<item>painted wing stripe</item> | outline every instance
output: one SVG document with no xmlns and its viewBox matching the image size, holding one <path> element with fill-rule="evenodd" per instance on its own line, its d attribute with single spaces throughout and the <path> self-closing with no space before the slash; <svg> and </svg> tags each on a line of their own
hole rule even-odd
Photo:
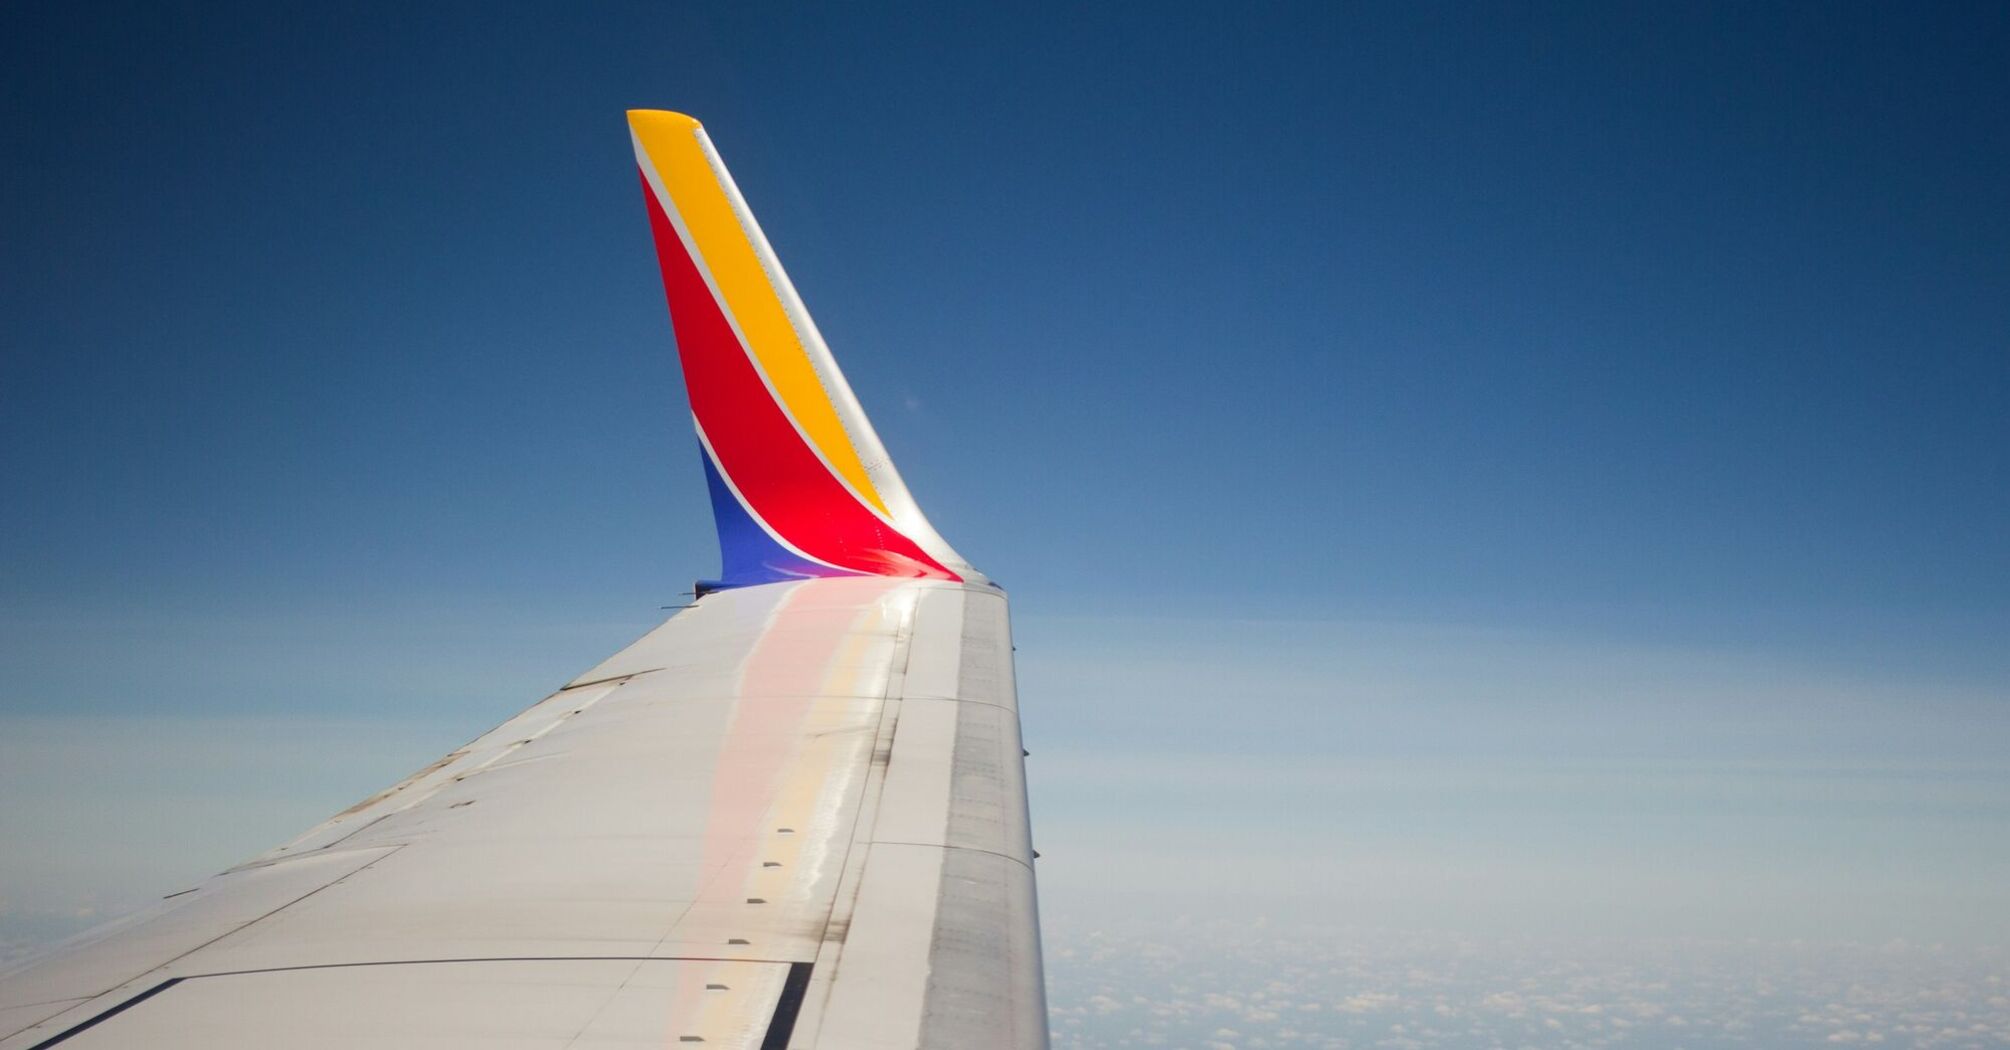
<svg viewBox="0 0 2010 1050">
<path fill-rule="evenodd" d="M 709 485 L 714 485 L 715 519 L 720 520 L 720 539 L 725 563 L 722 568 L 725 580 L 736 583 L 740 576 L 765 582 L 814 576 L 853 575 L 854 571 L 824 562 L 805 553 L 781 535 L 760 516 L 721 465 L 708 437 L 694 418 Z M 757 544 L 742 541 L 719 516 L 721 509 L 743 520 L 771 548 L 765 551 L 742 549 Z M 748 562 L 761 563 L 752 571 L 746 571 Z M 730 503 L 729 507 L 721 508 L 719 504 L 722 499 Z M 755 539 L 751 534 L 745 540 Z"/>
<path fill-rule="evenodd" d="M 691 260 L 741 347 L 771 400 L 782 406 L 784 418 L 788 419 L 796 437 L 854 497 L 861 506 L 869 508 L 891 527 L 907 535 L 907 529 L 895 522 L 890 509 L 884 513 L 843 481 L 843 476 L 825 455 L 799 420 L 789 414 L 780 392 L 762 368 L 758 358 L 749 347 L 750 341 L 734 316 L 715 277 L 710 271 L 692 233 L 686 226 L 660 176 L 653 168 L 646 152 L 637 138 L 635 144 L 638 166 L 647 185 L 681 240 L 680 248 Z"/>
<path fill-rule="evenodd" d="M 693 413 L 722 471 L 733 480 L 745 502 L 774 533 L 814 559 L 838 567 L 880 575 L 961 579 L 859 502 L 808 446 L 796 439 L 793 426 L 770 396 L 656 197 L 644 177 L 645 196 Z"/>
<path fill-rule="evenodd" d="M 647 113 L 632 117 L 632 129 L 642 147 L 726 301 L 726 306 L 788 413 L 801 425 L 825 460 L 866 503 L 885 516 L 887 509 L 849 436 L 750 238 L 743 218 L 733 205 L 704 149 L 697 122 L 667 114 Z"/>
</svg>

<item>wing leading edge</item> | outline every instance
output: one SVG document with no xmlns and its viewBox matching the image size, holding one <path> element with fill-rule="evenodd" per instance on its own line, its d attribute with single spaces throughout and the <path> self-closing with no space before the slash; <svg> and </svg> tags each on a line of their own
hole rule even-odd
<svg viewBox="0 0 2010 1050">
<path fill-rule="evenodd" d="M 70 947 L 0 977 L 0 1050 L 109 1047 L 400 1046 L 1044 1047 L 1048 1043 L 1007 599 L 944 543 L 920 515 L 696 121 L 646 111 L 629 115 L 725 553 L 721 585 L 627 648 L 496 729 L 288 843 Z"/>
</svg>

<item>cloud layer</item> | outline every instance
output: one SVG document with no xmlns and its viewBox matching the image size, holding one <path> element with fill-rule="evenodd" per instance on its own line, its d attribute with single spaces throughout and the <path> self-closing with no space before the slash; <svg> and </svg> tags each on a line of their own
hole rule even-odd
<svg viewBox="0 0 2010 1050">
<path fill-rule="evenodd" d="M 1517 940 L 1185 920 L 1147 932 L 1079 922 L 1064 916 L 1047 923 L 1050 1002 L 1056 1047 L 1077 1050 L 1135 1047 L 1282 1048 L 1359 1048 L 1630 1047 L 1654 1048 L 1883 1046 L 1973 1048 L 2010 1046 L 2010 957 L 2002 950 L 1895 943 L 1880 945 L 1744 941 Z"/>
</svg>

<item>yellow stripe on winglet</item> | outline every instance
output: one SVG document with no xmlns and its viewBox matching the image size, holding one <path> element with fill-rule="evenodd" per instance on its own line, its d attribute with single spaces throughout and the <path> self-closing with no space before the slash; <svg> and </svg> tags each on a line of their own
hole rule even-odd
<svg viewBox="0 0 2010 1050">
<path fill-rule="evenodd" d="M 633 109 L 628 114 L 630 124 L 725 300 L 726 305 L 788 413 L 850 487 L 883 515 L 888 514 L 747 233 L 698 141 L 699 121 L 679 113 Z"/>
</svg>

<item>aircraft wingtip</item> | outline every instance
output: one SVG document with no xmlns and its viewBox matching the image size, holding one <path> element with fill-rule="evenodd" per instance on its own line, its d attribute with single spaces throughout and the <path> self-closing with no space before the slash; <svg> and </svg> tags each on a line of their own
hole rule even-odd
<svg viewBox="0 0 2010 1050">
<path fill-rule="evenodd" d="M 646 109 L 632 109 L 627 111 L 627 117 L 631 126 L 637 128 L 650 127 L 668 130 L 674 129 L 689 130 L 702 127 L 701 122 L 686 114 L 671 111 Z"/>
</svg>

